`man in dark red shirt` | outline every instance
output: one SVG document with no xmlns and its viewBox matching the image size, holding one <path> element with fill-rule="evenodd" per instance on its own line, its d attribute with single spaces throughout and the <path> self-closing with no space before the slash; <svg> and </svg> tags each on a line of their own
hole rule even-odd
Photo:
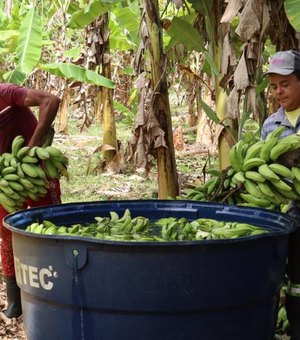
<svg viewBox="0 0 300 340">
<path fill-rule="evenodd" d="M 45 137 L 50 130 L 59 108 L 60 102 L 59 98 L 49 93 L 39 90 L 30 89 L 11 84 L 0 84 L 0 154 L 7 152 L 11 152 L 11 146 L 12 142 L 16 136 L 22 135 L 25 140 L 25 144 L 29 146 L 43 146 Z M 1 255 L 3 274 L 6 283 L 7 301 L 7 307 L 3 313 L 9 318 L 18 317 L 22 314 L 20 290 L 16 282 L 13 258 L 12 237 L 11 232 L 0 223 L 1 241 Z M 33 207 L 61 203 L 61 196 L 59 180 L 49 180 L 50 184 L 50 188 L 45 196 L 38 201 L 27 200 L 23 208 Z M 0 204 L 0 222 L 8 213 Z M 34 106 L 39 107 L 38 118 L 35 115 L 29 108 Z"/>
</svg>

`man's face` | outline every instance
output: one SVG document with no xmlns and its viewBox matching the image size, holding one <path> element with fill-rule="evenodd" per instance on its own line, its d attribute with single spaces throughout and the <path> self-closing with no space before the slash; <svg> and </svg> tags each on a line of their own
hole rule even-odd
<svg viewBox="0 0 300 340">
<path fill-rule="evenodd" d="M 273 96 L 284 109 L 288 111 L 292 111 L 300 108 L 300 82 L 294 74 L 286 75 L 282 75 L 273 73 L 269 75 L 269 81 L 271 90 Z"/>
</svg>

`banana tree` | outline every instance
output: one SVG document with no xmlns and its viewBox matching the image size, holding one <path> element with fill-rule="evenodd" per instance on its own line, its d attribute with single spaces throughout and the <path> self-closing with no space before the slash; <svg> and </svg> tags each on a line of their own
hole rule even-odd
<svg viewBox="0 0 300 340">
<path fill-rule="evenodd" d="M 162 29 L 160 20 L 159 5 L 157 0 L 143 0 L 142 5 L 145 15 L 142 35 L 145 55 L 149 57 L 151 67 L 149 81 L 147 81 L 147 75 L 143 71 L 141 74 L 145 86 L 142 86 L 143 90 L 150 86 L 150 97 L 147 105 L 144 101 L 145 106 L 140 107 L 140 111 L 144 125 L 140 129 L 140 138 L 151 138 L 150 145 L 157 158 L 158 176 L 158 198 L 163 199 L 170 197 L 174 198 L 178 195 L 179 191 L 174 149 L 172 127 L 170 108 L 168 95 L 167 76 L 166 72 L 167 68 L 167 60 L 163 52 Z M 147 70 L 147 60 L 145 60 L 145 71 Z M 145 127 L 148 131 L 145 135 Z"/>
</svg>

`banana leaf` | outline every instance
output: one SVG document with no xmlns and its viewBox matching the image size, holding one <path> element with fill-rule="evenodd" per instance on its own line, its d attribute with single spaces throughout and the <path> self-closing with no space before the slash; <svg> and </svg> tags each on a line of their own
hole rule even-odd
<svg viewBox="0 0 300 340">
<path fill-rule="evenodd" d="M 285 0 L 284 2 L 284 6 L 286 13 L 286 14 L 291 25 L 292 25 L 296 32 L 300 32 L 300 11 L 299 0 Z"/>
<path fill-rule="evenodd" d="M 181 43 L 185 46 L 190 50 L 194 50 L 198 52 L 206 51 L 205 50 L 205 48 L 203 40 L 199 32 L 188 22 L 182 18 L 174 17 L 171 25 L 167 32 L 173 39 Z"/>
<path fill-rule="evenodd" d="M 19 29 L 20 35 L 18 40 L 18 44 L 17 48 L 16 53 L 18 59 L 17 68 L 20 72 L 27 74 L 31 72 L 37 64 L 39 60 L 41 55 L 42 41 L 42 29 L 41 20 L 36 12 L 35 8 L 31 8 L 27 13 Z"/>
<path fill-rule="evenodd" d="M 46 71 L 50 73 L 67 79 L 74 80 L 99 86 L 108 87 L 106 88 L 115 89 L 115 83 L 111 80 L 107 78 L 102 76 L 95 72 L 76 65 L 71 64 L 67 63 L 53 63 L 40 65 L 37 67 L 42 70 Z"/>
<path fill-rule="evenodd" d="M 70 21 L 68 23 L 68 27 L 75 29 L 78 28 L 84 28 L 89 24 L 99 17 L 101 15 L 111 10 L 111 5 L 109 4 L 104 4 L 102 1 L 96 0 L 94 1 L 93 1 L 84 8 L 75 12 L 71 17 Z"/>
<path fill-rule="evenodd" d="M 17 30 L 1 30 L 0 39 L 1 42 L 6 42 L 11 39 L 14 38 L 18 37 L 19 35 L 19 31 Z"/>
<path fill-rule="evenodd" d="M 3 74 L 3 76 L 2 76 L 5 82 L 12 83 L 19 85 L 22 85 L 25 81 L 28 75 L 16 69 L 11 71 L 10 71 Z"/>
<path fill-rule="evenodd" d="M 213 121 L 218 124 L 220 124 L 220 120 L 217 115 L 216 112 L 213 111 L 204 101 L 200 99 L 200 103 L 204 111 L 209 118 Z"/>
</svg>

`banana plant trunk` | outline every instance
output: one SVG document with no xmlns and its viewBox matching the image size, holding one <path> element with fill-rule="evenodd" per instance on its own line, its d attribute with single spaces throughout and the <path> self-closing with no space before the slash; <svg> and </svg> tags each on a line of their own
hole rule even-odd
<svg viewBox="0 0 300 340">
<path fill-rule="evenodd" d="M 170 107 L 168 94 L 166 70 L 167 60 L 163 52 L 162 31 L 159 12 L 159 5 L 157 0 L 144 0 L 145 17 L 149 35 L 149 47 L 151 66 L 152 88 L 153 91 L 150 106 L 152 112 L 156 117 L 164 134 L 164 143 L 160 143 L 157 148 L 158 187 L 158 199 L 175 198 L 179 195 L 178 178 L 176 167 L 175 155 Z"/>
<path fill-rule="evenodd" d="M 216 103 L 216 110 L 218 118 L 223 124 L 221 131 L 218 136 L 218 144 L 219 166 L 221 170 L 225 169 L 230 166 L 229 151 L 234 144 L 238 133 L 238 126 L 235 121 L 230 116 L 227 111 L 227 94 L 219 85 L 221 79 L 219 75 L 214 74 L 213 78 L 215 87 Z M 218 69 L 220 69 L 221 60 L 220 55 L 221 55 L 224 32 L 224 28 L 219 23 L 223 12 L 222 9 L 222 1 L 216 0 L 212 3 L 210 20 L 211 34 L 211 41 L 209 45 L 210 52 Z"/>
<path fill-rule="evenodd" d="M 102 87 L 100 97 L 102 101 L 102 114 L 103 144 L 102 151 L 106 166 L 107 167 L 113 160 L 118 151 L 118 146 L 116 134 L 115 118 L 113 104 L 113 90 L 106 87 Z M 100 22 L 101 22 L 100 29 L 101 35 L 103 39 L 101 49 L 101 53 L 102 75 L 103 76 L 109 79 L 111 78 L 111 58 L 107 58 L 110 54 L 109 36 L 108 31 L 109 33 L 109 14 L 107 13 L 103 15 L 102 14 Z"/>
</svg>

